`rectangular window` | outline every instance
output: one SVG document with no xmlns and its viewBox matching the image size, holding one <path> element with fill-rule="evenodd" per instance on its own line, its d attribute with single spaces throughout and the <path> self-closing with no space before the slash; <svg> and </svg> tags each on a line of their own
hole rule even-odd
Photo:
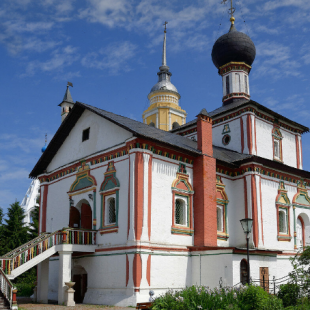
<svg viewBox="0 0 310 310">
<path fill-rule="evenodd" d="M 240 74 L 238 73 L 235 74 L 235 80 L 237 88 L 236 86 L 236 88 L 237 92 L 241 92 L 241 85 Z"/>
<path fill-rule="evenodd" d="M 284 210 L 280 210 L 279 213 L 279 233 L 287 234 L 287 220 L 286 211 Z"/>
<path fill-rule="evenodd" d="M 176 199 L 175 202 L 175 224 L 178 225 L 186 225 L 186 208 L 185 201 L 181 199 Z"/>
<path fill-rule="evenodd" d="M 217 231 L 223 232 L 223 207 L 221 206 L 217 206 Z"/>
<path fill-rule="evenodd" d="M 248 93 L 248 82 L 246 74 L 244 77 L 245 92 L 247 95 Z"/>
<path fill-rule="evenodd" d="M 276 139 L 274 139 L 274 156 L 276 159 L 280 159 L 280 148 L 279 150 L 280 145 L 278 140 Z"/>
<path fill-rule="evenodd" d="M 229 76 L 230 75 L 226 76 L 226 94 L 227 96 L 230 92 L 230 91 Z"/>
<path fill-rule="evenodd" d="M 90 128 L 86 128 L 88 129 L 83 130 L 82 138 L 82 142 L 83 142 L 89 139 L 89 136 Z"/>
</svg>

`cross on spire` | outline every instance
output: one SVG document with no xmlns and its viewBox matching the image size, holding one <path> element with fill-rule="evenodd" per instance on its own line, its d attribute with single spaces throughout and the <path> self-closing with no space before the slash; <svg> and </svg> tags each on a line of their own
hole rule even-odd
<svg viewBox="0 0 310 310">
<path fill-rule="evenodd" d="M 47 142 L 47 134 L 45 134 L 45 145 Z"/>
<path fill-rule="evenodd" d="M 166 34 L 166 30 L 168 22 L 166 20 L 163 25 L 164 25 L 165 28 L 164 31 Z M 228 0 L 226 0 L 226 1 L 227 1 Z"/>
<path fill-rule="evenodd" d="M 233 0 L 230 0 L 231 4 L 231 6 L 228 11 L 229 11 L 230 16 L 231 14 L 231 20 L 230 18 L 231 22 L 233 18 L 234 21 L 234 15 L 233 15 L 235 11 L 235 8 L 233 6 Z M 228 0 L 222 0 L 221 4 L 226 4 Z"/>
</svg>

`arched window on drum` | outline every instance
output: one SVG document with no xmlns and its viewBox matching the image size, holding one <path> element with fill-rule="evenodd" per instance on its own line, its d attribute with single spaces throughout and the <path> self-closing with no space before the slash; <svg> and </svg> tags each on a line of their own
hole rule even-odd
<svg viewBox="0 0 310 310">
<path fill-rule="evenodd" d="M 297 239 L 296 241 L 298 250 L 303 249 L 304 245 L 305 247 L 304 229 L 304 223 L 303 219 L 299 216 L 297 219 L 296 225 Z"/>
</svg>

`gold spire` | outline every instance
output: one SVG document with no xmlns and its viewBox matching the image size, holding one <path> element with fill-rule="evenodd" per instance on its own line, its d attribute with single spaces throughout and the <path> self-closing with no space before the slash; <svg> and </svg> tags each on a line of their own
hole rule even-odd
<svg viewBox="0 0 310 310">
<path fill-rule="evenodd" d="M 235 8 L 233 6 L 233 0 L 230 0 L 231 4 L 231 6 L 229 10 L 228 10 L 230 15 L 231 15 L 230 19 L 231 23 L 231 25 L 234 25 L 235 20 L 234 16 Z M 225 4 L 227 4 L 225 3 L 229 0 L 224 0 L 220 3 Z"/>
</svg>

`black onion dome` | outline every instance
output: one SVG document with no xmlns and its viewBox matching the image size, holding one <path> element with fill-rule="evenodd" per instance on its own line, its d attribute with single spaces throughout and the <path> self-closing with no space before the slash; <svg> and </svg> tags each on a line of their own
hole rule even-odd
<svg viewBox="0 0 310 310">
<path fill-rule="evenodd" d="M 255 46 L 250 37 L 243 33 L 236 30 L 233 24 L 231 28 L 228 33 L 221 36 L 215 43 L 212 50 L 212 60 L 215 66 L 218 68 L 230 62 L 243 62 L 251 66 L 254 61 L 256 54 L 256 50 Z"/>
</svg>

